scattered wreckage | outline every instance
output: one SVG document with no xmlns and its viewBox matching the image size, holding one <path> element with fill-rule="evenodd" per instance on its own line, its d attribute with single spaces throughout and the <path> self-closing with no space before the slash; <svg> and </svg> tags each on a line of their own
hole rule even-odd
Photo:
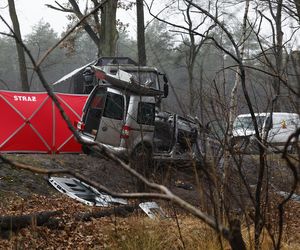
<svg viewBox="0 0 300 250">
<path fill-rule="evenodd" d="M 84 204 L 89 206 L 106 207 L 120 205 L 129 205 L 126 199 L 112 197 L 112 196 L 105 193 L 99 191 L 93 187 L 75 178 L 63 177 L 49 177 L 48 181 L 56 190 Z M 139 204 L 139 208 L 147 214 L 150 219 L 163 219 L 167 218 L 164 212 L 159 206 L 156 202 L 151 202 L 143 202 Z"/>
<path fill-rule="evenodd" d="M 107 207 L 112 204 L 119 204 L 126 205 L 127 201 L 123 199 L 119 198 L 115 198 L 107 194 L 99 192 L 98 190 L 91 186 L 75 178 L 61 177 L 50 177 L 48 180 L 51 185 L 58 191 L 78 201 L 90 206 L 96 206 Z"/>
</svg>

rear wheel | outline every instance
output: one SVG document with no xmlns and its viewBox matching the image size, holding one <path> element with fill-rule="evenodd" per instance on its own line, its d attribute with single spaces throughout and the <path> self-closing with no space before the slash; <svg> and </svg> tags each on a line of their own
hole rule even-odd
<svg viewBox="0 0 300 250">
<path fill-rule="evenodd" d="M 135 149 L 132 154 L 131 159 L 131 167 L 146 178 L 149 179 L 151 173 L 152 165 L 152 152 L 151 148 L 146 146 L 147 145 L 140 145 L 135 148 Z M 136 190 L 139 192 L 143 192 L 147 190 L 146 186 L 143 181 L 142 181 L 137 178 L 135 178 L 135 182 Z"/>
</svg>

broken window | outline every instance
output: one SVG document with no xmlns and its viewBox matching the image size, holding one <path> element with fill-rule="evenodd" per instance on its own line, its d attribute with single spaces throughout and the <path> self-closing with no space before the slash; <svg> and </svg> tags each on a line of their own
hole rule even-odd
<svg viewBox="0 0 300 250">
<path fill-rule="evenodd" d="M 153 103 L 140 102 L 138 106 L 138 113 L 137 122 L 140 124 L 150 125 L 154 125 L 155 115 L 155 104 Z"/>
<path fill-rule="evenodd" d="M 123 119 L 124 111 L 124 100 L 123 96 L 117 94 L 111 93 L 108 92 L 106 100 L 105 107 L 103 115 L 104 116 L 108 118 L 116 119 L 117 120 L 121 120 Z"/>
</svg>

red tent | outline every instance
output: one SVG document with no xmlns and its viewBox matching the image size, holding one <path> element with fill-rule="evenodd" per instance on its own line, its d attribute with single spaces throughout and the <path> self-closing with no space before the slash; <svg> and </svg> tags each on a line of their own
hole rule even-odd
<svg viewBox="0 0 300 250">
<path fill-rule="evenodd" d="M 22 92 L 0 91 L 0 118 L 2 122 L 0 122 L 0 151 L 5 152 L 27 152 L 50 153 L 76 153 L 81 152 L 81 147 L 79 143 L 75 141 L 74 136 L 68 128 L 59 111 L 47 93 Z M 80 119 L 83 106 L 87 98 L 87 95 L 78 95 L 57 93 L 56 95 L 59 100 L 61 105 L 73 124 L 73 121 Z"/>
</svg>

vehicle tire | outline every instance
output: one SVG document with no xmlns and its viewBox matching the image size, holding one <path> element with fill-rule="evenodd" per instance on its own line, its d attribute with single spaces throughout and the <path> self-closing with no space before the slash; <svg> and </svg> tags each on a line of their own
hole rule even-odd
<svg viewBox="0 0 300 250">
<path fill-rule="evenodd" d="M 147 145 L 138 145 L 134 150 L 131 156 L 130 163 L 131 163 L 131 167 L 137 171 L 139 173 L 148 179 L 149 179 L 151 173 L 152 165 L 152 152 L 151 148 L 146 146 Z M 144 192 L 148 189 L 147 188 L 143 181 L 140 180 L 136 178 L 133 179 L 135 179 L 135 183 L 136 191 L 139 192 Z"/>
</svg>

